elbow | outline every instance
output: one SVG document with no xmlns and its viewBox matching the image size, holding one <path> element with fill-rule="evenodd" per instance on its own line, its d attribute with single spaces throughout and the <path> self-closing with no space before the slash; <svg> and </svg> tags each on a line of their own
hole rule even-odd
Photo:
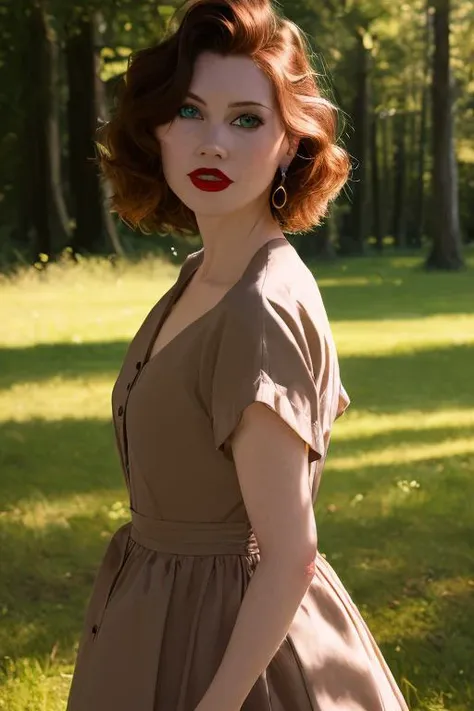
<svg viewBox="0 0 474 711">
<path fill-rule="evenodd" d="M 293 555 L 294 560 L 303 574 L 307 574 L 314 570 L 314 565 L 318 547 L 317 532 L 315 525 L 311 525 L 309 530 L 300 538 L 299 545 L 294 547 L 295 549 Z"/>
<path fill-rule="evenodd" d="M 292 556 L 297 573 L 299 571 L 303 580 L 310 579 L 314 576 L 315 570 L 315 562 L 318 544 L 316 535 L 312 535 L 300 543 L 297 550 L 294 551 Z"/>
<path fill-rule="evenodd" d="M 261 561 L 262 563 L 265 559 L 270 566 L 276 565 L 281 572 L 285 571 L 285 575 L 290 575 L 293 579 L 300 578 L 303 582 L 314 577 L 316 567 L 315 558 L 316 560 L 318 546 L 316 538 L 311 539 L 297 546 L 288 546 L 282 545 L 272 552 L 266 555 L 261 551 Z"/>
<path fill-rule="evenodd" d="M 305 548 L 305 554 L 301 557 L 300 566 L 302 573 L 302 578 L 311 580 L 314 576 L 316 568 L 317 544 L 317 539 L 313 539 L 315 540 L 311 540 Z"/>
<path fill-rule="evenodd" d="M 304 548 L 302 548 L 297 552 L 293 553 L 291 561 L 287 559 L 286 564 L 286 568 L 294 580 L 299 580 L 305 590 L 313 578 L 316 571 L 316 566 L 317 544 L 311 544 Z"/>
</svg>

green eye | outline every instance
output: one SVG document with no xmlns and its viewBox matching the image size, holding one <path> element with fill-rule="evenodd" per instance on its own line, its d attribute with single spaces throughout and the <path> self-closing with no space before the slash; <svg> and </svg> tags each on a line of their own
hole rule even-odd
<svg viewBox="0 0 474 711">
<path fill-rule="evenodd" d="M 239 127 L 250 129 L 254 129 L 258 127 L 263 124 L 263 120 L 254 115 L 245 114 L 237 118 L 237 122 L 241 120 L 245 122 Z M 253 124 L 249 125 L 248 121 L 249 122 L 254 122 Z"/>
<path fill-rule="evenodd" d="M 188 114 L 186 116 L 185 111 L 189 112 L 198 111 L 198 109 L 192 105 L 186 104 L 182 106 L 181 106 L 178 112 L 179 116 L 182 118 L 194 118 L 194 116 Z"/>
<path fill-rule="evenodd" d="M 258 116 L 250 114 L 242 114 L 231 124 L 236 126 L 235 121 L 240 121 L 242 122 L 238 127 L 249 130 L 253 130 L 264 124 L 264 121 Z M 195 106 L 188 104 L 183 104 L 178 111 L 178 117 L 185 119 L 190 119 L 197 118 L 197 114 L 199 114 L 199 110 Z"/>
</svg>

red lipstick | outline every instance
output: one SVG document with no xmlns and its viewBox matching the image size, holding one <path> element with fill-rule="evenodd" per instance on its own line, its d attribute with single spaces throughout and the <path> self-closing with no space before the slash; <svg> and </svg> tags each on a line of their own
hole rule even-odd
<svg viewBox="0 0 474 711">
<path fill-rule="evenodd" d="M 218 192 L 226 189 L 234 182 L 221 171 L 217 169 L 205 168 L 200 168 L 188 174 L 195 187 L 201 190 L 209 192 Z"/>
</svg>

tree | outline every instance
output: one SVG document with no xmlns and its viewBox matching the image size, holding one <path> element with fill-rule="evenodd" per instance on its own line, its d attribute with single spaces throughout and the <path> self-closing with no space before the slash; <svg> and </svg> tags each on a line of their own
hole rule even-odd
<svg viewBox="0 0 474 711">
<path fill-rule="evenodd" d="M 429 4 L 430 0 L 428 0 L 425 15 L 425 47 L 423 77 L 421 84 L 421 98 L 420 121 L 417 155 L 417 169 L 416 182 L 414 186 L 413 215 L 412 228 L 410 244 L 415 247 L 421 247 L 424 223 L 425 203 L 425 190 L 424 179 L 428 137 L 429 80 L 431 59 L 432 15 Z"/>
<path fill-rule="evenodd" d="M 98 168 L 94 161 L 95 153 L 94 139 L 97 123 L 96 74 L 93 17 L 84 15 L 79 22 L 69 29 L 65 51 L 69 93 L 68 102 L 69 171 L 76 226 L 72 244 L 74 251 L 83 251 L 94 252 L 100 243 L 103 230 L 102 198 Z"/>
<path fill-rule="evenodd" d="M 52 48 L 45 10 L 40 0 L 34 0 L 25 7 L 26 23 L 25 44 L 23 50 L 23 66 L 21 92 L 22 121 L 19 133 L 20 153 L 22 157 L 19 173 L 19 188 L 22 198 L 18 203 L 19 214 L 18 221 L 21 232 L 26 235 L 32 232 L 32 251 L 36 259 L 38 253 L 51 253 L 52 237 L 51 223 L 53 199 L 53 174 L 51 162 L 51 120 L 53 109 L 52 84 Z"/>
<path fill-rule="evenodd" d="M 450 0 L 434 0 L 434 40 L 432 102 L 433 144 L 433 165 L 432 182 L 433 216 L 431 230 L 433 245 L 426 262 L 426 268 L 455 270 L 464 266 L 459 218 L 457 165 L 455 152 L 453 122 L 453 84 L 450 66 Z"/>
</svg>

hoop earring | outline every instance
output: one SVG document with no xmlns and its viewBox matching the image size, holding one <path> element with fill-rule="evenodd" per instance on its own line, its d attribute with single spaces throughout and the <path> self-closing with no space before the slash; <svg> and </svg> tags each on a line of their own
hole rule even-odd
<svg viewBox="0 0 474 711">
<path fill-rule="evenodd" d="M 286 178 L 287 168 L 281 168 L 282 178 L 282 182 L 274 192 L 272 196 L 272 202 L 273 206 L 277 209 L 282 209 L 286 204 L 288 199 L 288 195 L 286 190 L 284 184 Z M 279 190 L 283 190 L 283 200 L 282 204 L 276 204 L 276 197 Z"/>
</svg>

